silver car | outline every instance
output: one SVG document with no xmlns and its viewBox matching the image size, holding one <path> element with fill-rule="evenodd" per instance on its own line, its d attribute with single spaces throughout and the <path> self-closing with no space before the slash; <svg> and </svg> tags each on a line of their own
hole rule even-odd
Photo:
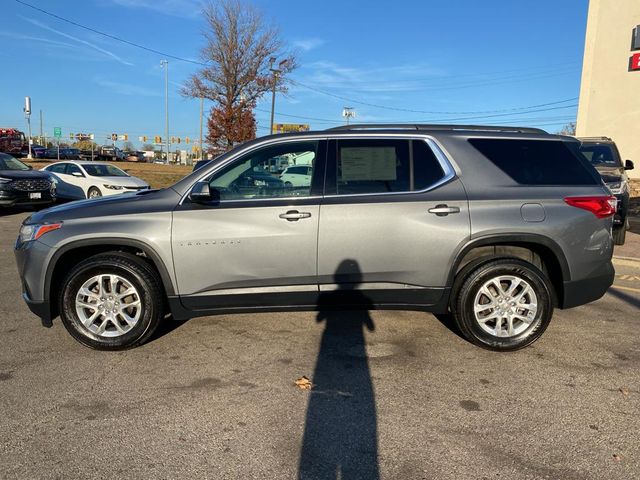
<svg viewBox="0 0 640 480">
<path fill-rule="evenodd" d="M 415 309 L 450 315 L 464 337 L 481 347 L 510 351 L 531 344 L 546 330 L 555 308 L 569 308 L 599 299 L 613 282 L 611 226 L 616 202 L 591 165 L 579 152 L 577 140 L 530 128 L 426 125 L 353 125 L 325 131 L 269 136 L 246 143 L 212 161 L 169 188 L 70 204 L 35 213 L 23 223 L 15 250 L 26 303 L 48 326 L 58 314 L 71 335 L 86 346 L 99 349 L 120 349 L 139 345 L 150 337 L 168 312 L 176 320 L 224 312 L 340 308 Z M 294 154 L 312 157 L 310 183 L 291 186 L 256 175 L 276 159 Z"/>
</svg>

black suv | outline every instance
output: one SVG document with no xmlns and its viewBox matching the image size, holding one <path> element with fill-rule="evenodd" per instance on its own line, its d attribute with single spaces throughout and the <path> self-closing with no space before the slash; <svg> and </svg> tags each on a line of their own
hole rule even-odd
<svg viewBox="0 0 640 480">
<path fill-rule="evenodd" d="M 55 200 L 55 186 L 49 174 L 39 171 L 33 171 L 31 167 L 9 155 L 0 153 L 0 207 L 6 207 L 28 205 L 43 205 L 52 204 Z"/>
<path fill-rule="evenodd" d="M 580 149 L 581 153 L 587 158 L 600 174 L 603 180 L 617 199 L 617 208 L 614 216 L 613 237 L 615 245 L 624 245 L 626 232 L 629 228 L 629 222 L 627 216 L 630 196 L 629 179 L 626 170 L 631 170 L 635 167 L 631 160 L 626 160 L 623 165 L 617 146 L 610 137 L 580 137 L 581 144 Z"/>
</svg>

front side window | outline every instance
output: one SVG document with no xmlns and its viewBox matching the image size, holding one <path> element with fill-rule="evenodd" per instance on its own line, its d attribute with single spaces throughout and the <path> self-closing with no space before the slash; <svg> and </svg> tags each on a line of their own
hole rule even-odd
<svg viewBox="0 0 640 480">
<path fill-rule="evenodd" d="M 78 174 L 84 177 L 84 175 L 81 170 L 77 165 L 73 164 L 68 164 L 67 172 L 65 172 L 69 175 L 71 175 Z"/>
<path fill-rule="evenodd" d="M 103 177 L 109 176 L 118 177 L 128 177 L 129 175 L 125 172 L 119 168 L 112 165 L 104 164 L 83 164 L 82 166 L 85 170 L 90 176 Z"/>
<path fill-rule="evenodd" d="M 50 172 L 60 174 L 65 174 L 67 164 L 63 163 L 59 163 L 61 164 L 56 164 L 49 167 L 46 169 Z"/>
<path fill-rule="evenodd" d="M 426 142 L 422 140 L 394 139 L 351 139 L 337 141 L 337 184 L 336 193 L 340 195 L 349 194 L 369 194 L 418 191 L 426 189 L 444 177 L 444 172 L 434 153 Z"/>
<path fill-rule="evenodd" d="M 318 149 L 318 141 L 308 142 L 291 142 L 263 148 L 250 153 L 231 163 L 220 171 L 213 174 L 209 181 L 210 188 L 218 192 L 220 200 L 233 200 L 278 198 L 302 196 L 311 196 L 311 182 L 296 183 L 286 182 L 280 179 L 272 167 L 277 164 L 293 161 L 303 155 L 311 161 L 310 171 L 314 168 Z"/>
</svg>

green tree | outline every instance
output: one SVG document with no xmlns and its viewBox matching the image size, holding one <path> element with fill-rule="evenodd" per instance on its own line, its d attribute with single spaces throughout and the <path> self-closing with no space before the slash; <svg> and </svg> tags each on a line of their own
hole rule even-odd
<svg viewBox="0 0 640 480">
<path fill-rule="evenodd" d="M 72 146 L 81 150 L 91 150 L 93 145 L 93 150 L 97 150 L 99 147 L 96 143 L 90 140 L 79 140 L 81 141 L 76 141 Z"/>
</svg>

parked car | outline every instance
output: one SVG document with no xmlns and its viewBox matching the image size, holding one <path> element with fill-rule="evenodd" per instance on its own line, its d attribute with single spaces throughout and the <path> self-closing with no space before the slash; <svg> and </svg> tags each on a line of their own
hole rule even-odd
<svg viewBox="0 0 640 480">
<path fill-rule="evenodd" d="M 36 206 L 49 205 L 54 203 L 56 198 L 55 191 L 55 187 L 49 175 L 45 173 L 37 171 L 33 171 L 31 167 L 11 156 L 0 152 L 0 206 L 4 207 L 19 206 Z"/>
<path fill-rule="evenodd" d="M 580 137 L 580 151 L 590 162 L 600 174 L 603 180 L 617 199 L 617 207 L 613 222 L 613 237 L 615 245 L 624 245 L 626 237 L 626 232 L 630 227 L 627 215 L 630 197 L 629 178 L 626 171 L 634 169 L 634 164 L 631 160 L 627 160 L 623 163 L 616 145 L 612 139 L 607 137 Z"/>
<path fill-rule="evenodd" d="M 57 191 L 60 198 L 73 200 L 87 198 L 95 198 L 103 196 L 113 195 L 149 189 L 149 185 L 143 180 L 132 176 L 112 164 L 100 162 L 90 162 L 69 161 L 53 163 L 41 169 L 52 174 L 57 178 Z"/>
<path fill-rule="evenodd" d="M 125 160 L 131 162 L 145 162 L 146 160 L 145 155 L 144 157 L 145 152 L 141 151 L 131 151 L 129 152 L 125 152 Z"/>
<path fill-rule="evenodd" d="M 76 160 L 81 158 L 79 149 L 71 148 L 66 147 L 58 149 L 57 147 L 46 149 L 43 153 L 43 158 L 52 159 L 56 159 L 58 158 L 66 160 Z"/>
<path fill-rule="evenodd" d="M 613 282 L 611 226 L 616 202 L 594 168 L 577 151 L 579 141 L 530 128 L 426 125 L 352 125 L 320 132 L 274 135 L 246 142 L 165 189 L 144 191 L 128 196 L 73 203 L 34 214 L 24 222 L 14 250 L 27 304 L 47 324 L 59 314 L 68 332 L 78 341 L 93 348 L 111 350 L 136 346 L 146 341 L 169 312 L 175 320 L 224 312 L 306 309 L 353 308 L 415 309 L 450 315 L 460 331 L 472 343 L 495 350 L 512 350 L 532 344 L 546 330 L 555 308 L 570 308 L 599 299 Z M 315 157 L 310 184 L 293 195 L 291 189 L 275 187 L 261 166 L 295 152 L 305 152 Z"/>
<path fill-rule="evenodd" d="M 199 160 L 194 163 L 192 171 L 194 171 L 198 170 L 206 165 L 213 160 L 203 159 L 201 160 Z"/>
<path fill-rule="evenodd" d="M 311 183 L 312 173 L 313 167 L 310 165 L 294 165 L 286 168 L 281 175 L 280 178 L 284 183 L 285 187 L 308 187 Z"/>
<path fill-rule="evenodd" d="M 36 144 L 31 144 L 31 152 L 32 158 L 45 158 L 46 147 Z M 29 148 L 28 144 L 23 147 L 21 153 L 21 157 L 27 157 L 29 154 Z"/>
</svg>

